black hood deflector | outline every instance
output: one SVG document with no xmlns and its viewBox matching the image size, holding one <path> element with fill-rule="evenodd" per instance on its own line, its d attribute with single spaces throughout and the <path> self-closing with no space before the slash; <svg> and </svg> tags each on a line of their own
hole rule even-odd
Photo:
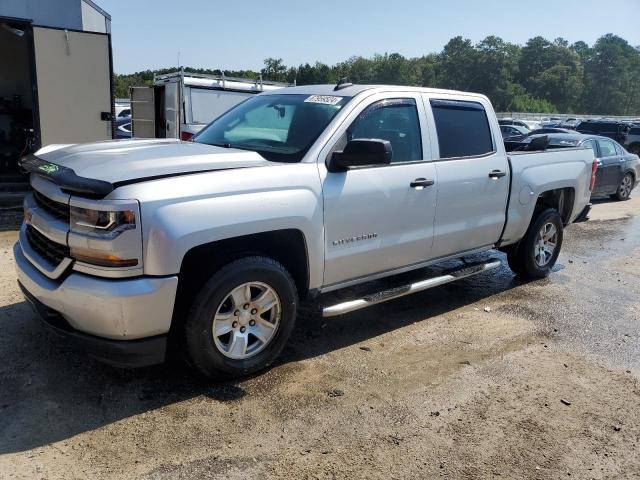
<svg viewBox="0 0 640 480">
<path fill-rule="evenodd" d="M 121 186 L 172 177 L 216 171 L 229 170 L 243 168 L 255 167 L 257 165 L 238 166 L 230 168 L 216 168 L 194 171 L 187 171 L 130 179 L 112 183 L 102 180 L 78 176 L 73 169 L 45 161 L 35 155 L 31 154 L 24 157 L 20 160 L 19 165 L 27 172 L 41 176 L 50 180 L 67 192 L 73 194 L 78 194 L 94 198 L 103 198 L 117 188 Z"/>
<path fill-rule="evenodd" d="M 76 175 L 75 171 L 70 168 L 48 162 L 32 154 L 23 157 L 18 164 L 26 171 L 49 179 L 65 190 L 90 196 L 98 196 L 103 197 L 112 192 L 116 188 L 113 184 L 105 181 L 83 177 Z"/>
</svg>

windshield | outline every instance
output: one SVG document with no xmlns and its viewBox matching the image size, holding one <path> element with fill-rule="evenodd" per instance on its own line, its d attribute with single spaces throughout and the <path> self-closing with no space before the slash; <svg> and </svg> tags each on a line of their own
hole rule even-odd
<svg viewBox="0 0 640 480">
<path fill-rule="evenodd" d="M 284 162 L 299 162 L 320 134 L 351 97 L 316 95 L 276 94 L 274 95 L 259 95 L 251 98 L 228 111 L 216 119 L 194 137 L 194 142 L 212 145 L 256 151 L 268 160 Z"/>
</svg>

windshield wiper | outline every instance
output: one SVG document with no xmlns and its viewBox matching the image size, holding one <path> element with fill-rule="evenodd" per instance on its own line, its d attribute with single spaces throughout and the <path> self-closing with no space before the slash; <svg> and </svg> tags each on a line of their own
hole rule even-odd
<svg viewBox="0 0 640 480">
<path fill-rule="evenodd" d="M 232 147 L 231 143 L 209 143 L 209 145 L 214 146 L 226 148 L 232 148 Z"/>
</svg>

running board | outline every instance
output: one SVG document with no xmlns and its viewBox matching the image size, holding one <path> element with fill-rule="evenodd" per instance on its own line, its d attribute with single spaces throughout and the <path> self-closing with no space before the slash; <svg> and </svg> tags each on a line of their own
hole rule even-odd
<svg viewBox="0 0 640 480">
<path fill-rule="evenodd" d="M 363 297 L 363 298 L 348 301 L 334 305 L 322 308 L 323 317 L 333 317 L 408 295 L 452 282 L 460 279 L 465 278 L 499 267 L 501 265 L 501 261 L 497 259 L 491 259 L 485 262 L 465 265 L 464 267 L 447 272 L 443 275 L 423 280 L 403 286 L 389 289 Z"/>
</svg>

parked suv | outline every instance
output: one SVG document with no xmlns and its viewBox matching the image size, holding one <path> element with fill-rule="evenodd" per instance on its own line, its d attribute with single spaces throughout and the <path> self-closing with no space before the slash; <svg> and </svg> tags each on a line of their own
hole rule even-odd
<svg viewBox="0 0 640 480">
<path fill-rule="evenodd" d="M 628 151 L 637 155 L 640 155 L 640 126 L 636 125 L 632 125 L 627 136 L 625 147 Z"/>
<path fill-rule="evenodd" d="M 590 135 L 596 135 L 608 137 L 618 142 L 623 145 L 625 145 L 627 140 L 627 135 L 629 131 L 629 125 L 624 123 L 613 120 L 587 120 L 580 123 L 576 128 L 577 132 Z"/>
</svg>

